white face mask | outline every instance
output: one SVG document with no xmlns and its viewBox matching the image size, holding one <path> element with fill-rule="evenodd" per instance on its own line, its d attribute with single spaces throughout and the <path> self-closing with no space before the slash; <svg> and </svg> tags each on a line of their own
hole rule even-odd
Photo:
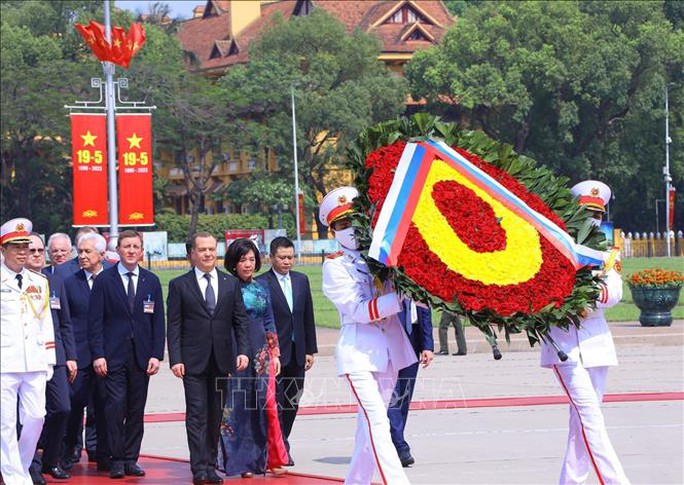
<svg viewBox="0 0 684 485">
<path fill-rule="evenodd" d="M 602 223 L 602 219 L 591 218 L 590 220 L 592 225 L 595 226 L 600 227 L 601 223 Z"/>
<path fill-rule="evenodd" d="M 358 243 L 355 238 L 354 231 L 354 227 L 350 227 L 339 231 L 335 231 L 335 239 L 344 247 L 348 249 L 354 250 L 358 250 Z"/>
</svg>

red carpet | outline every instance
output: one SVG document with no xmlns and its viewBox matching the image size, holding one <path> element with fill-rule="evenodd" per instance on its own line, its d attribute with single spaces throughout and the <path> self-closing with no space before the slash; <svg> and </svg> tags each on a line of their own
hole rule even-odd
<svg viewBox="0 0 684 485">
<path fill-rule="evenodd" d="M 542 405 L 556 405 L 568 403 L 567 396 L 552 396 L 497 397 L 491 398 L 450 399 L 429 401 L 413 401 L 410 406 L 410 410 L 424 410 L 468 408 L 497 407 L 533 406 Z M 605 403 L 616 402 L 673 401 L 684 401 L 684 392 L 646 392 L 644 393 L 632 393 L 606 394 L 604 398 Z M 355 404 L 340 404 L 336 405 L 308 406 L 299 408 L 298 415 L 302 416 L 307 415 L 345 414 L 356 413 L 357 409 Z M 184 421 L 186 414 L 179 412 L 169 413 L 151 413 L 145 414 L 145 423 L 173 422 Z"/>
<path fill-rule="evenodd" d="M 193 483 L 188 461 L 145 455 L 141 455 L 139 464 L 146 472 L 146 476 L 138 478 L 131 477 L 115 480 L 110 479 L 108 473 L 96 471 L 95 464 L 82 461 L 71 469 L 72 476 L 71 480 L 55 480 L 46 475 L 47 482 L 53 484 L 106 485 L 130 484 L 135 483 L 150 485 L 180 485 Z M 276 478 L 269 474 L 262 476 L 255 475 L 253 479 L 244 480 L 239 477 L 233 477 L 227 478 L 220 474 L 224 479 L 226 483 L 237 481 L 247 484 L 253 482 L 260 485 L 276 484 L 281 485 L 323 485 L 343 482 L 342 479 L 303 474 L 299 474 L 292 472 Z"/>
</svg>

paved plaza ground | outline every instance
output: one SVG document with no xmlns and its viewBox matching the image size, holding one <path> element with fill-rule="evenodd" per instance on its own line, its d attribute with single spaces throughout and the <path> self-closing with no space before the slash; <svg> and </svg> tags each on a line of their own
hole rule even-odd
<svg viewBox="0 0 684 485">
<path fill-rule="evenodd" d="M 417 463 L 407 471 L 413 484 L 551 484 L 557 482 L 567 431 L 567 405 L 562 403 L 561 392 L 551 372 L 538 366 L 538 349 L 530 350 L 524 338 L 514 339 L 510 347 L 500 344 L 504 359 L 494 362 L 487 344 L 476 329 L 467 328 L 468 356 L 436 356 L 433 366 L 420 372 L 414 402 L 418 409 L 411 412 L 406 433 Z M 604 411 L 609 433 L 630 480 L 636 484 L 684 484 L 684 321 L 677 319 L 671 327 L 647 328 L 631 322 L 611 324 L 621 364 L 609 372 L 607 401 Z M 335 364 L 332 352 L 337 335 L 337 330 L 319 329 L 319 352 L 313 369 L 307 374 L 306 393 L 291 438 L 292 454 L 296 464 L 291 472 L 343 478 L 352 452 L 355 423 L 351 396 L 344 382 L 335 376 Z M 187 459 L 188 454 L 182 415 L 184 408 L 182 385 L 164 365 L 162 374 L 153 377 L 146 410 L 148 417 L 142 452 L 151 455 Z M 288 483 L 313 484 L 313 478 L 292 476 Z M 450 341 L 450 350 L 455 351 L 455 343 Z M 593 475 L 588 483 L 598 483 Z"/>
</svg>

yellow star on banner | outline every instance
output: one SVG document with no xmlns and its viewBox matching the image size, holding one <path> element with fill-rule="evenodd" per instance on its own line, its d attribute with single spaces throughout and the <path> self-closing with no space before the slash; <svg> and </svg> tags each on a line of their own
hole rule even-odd
<svg viewBox="0 0 684 485">
<path fill-rule="evenodd" d="M 134 132 L 131 137 L 126 139 L 129 143 L 129 149 L 133 148 L 135 147 L 139 149 L 141 148 L 140 143 L 143 139 L 143 138 L 137 136 Z"/>
<path fill-rule="evenodd" d="M 88 130 L 85 135 L 80 135 L 83 140 L 83 147 L 89 146 L 95 147 L 94 142 L 96 138 L 99 138 L 96 136 L 91 134 L 90 130 Z"/>
</svg>

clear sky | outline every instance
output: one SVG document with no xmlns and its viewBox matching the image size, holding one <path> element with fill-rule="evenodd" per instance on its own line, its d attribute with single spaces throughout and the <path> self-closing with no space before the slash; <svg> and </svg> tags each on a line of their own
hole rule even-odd
<svg viewBox="0 0 684 485">
<path fill-rule="evenodd" d="M 160 3 L 165 3 L 169 5 L 171 9 L 171 17 L 188 19 L 192 17 L 192 11 L 196 5 L 205 5 L 206 0 L 160 0 Z M 146 14 L 155 0 L 115 0 L 114 4 L 119 8 L 131 11 L 135 13 L 139 11 Z"/>
</svg>

